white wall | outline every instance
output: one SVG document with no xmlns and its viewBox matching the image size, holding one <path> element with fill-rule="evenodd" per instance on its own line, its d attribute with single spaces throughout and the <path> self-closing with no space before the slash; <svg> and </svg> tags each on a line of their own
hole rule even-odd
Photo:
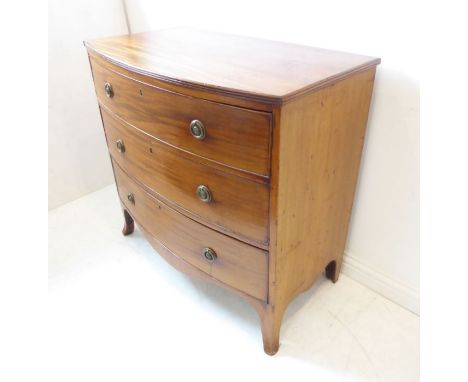
<svg viewBox="0 0 468 382">
<path fill-rule="evenodd" d="M 343 270 L 347 274 L 413 311 L 419 311 L 419 71 L 415 20 L 420 17 L 414 5 L 407 1 L 377 2 L 371 0 L 343 1 L 338 0 L 322 1 L 266 1 L 238 0 L 234 2 L 210 1 L 205 0 L 156 2 L 148 0 L 126 0 L 130 28 L 132 32 L 182 25 L 191 25 L 203 28 L 261 37 L 381 57 L 383 62 L 378 69 L 367 137 Z"/>
<path fill-rule="evenodd" d="M 49 185 L 49 209 L 55 207 L 112 183 L 113 178 L 93 86 L 91 73 L 83 40 L 107 35 L 126 34 L 127 30 L 122 0 L 86 0 L 74 1 L 52 0 L 49 3 Z"/>
</svg>

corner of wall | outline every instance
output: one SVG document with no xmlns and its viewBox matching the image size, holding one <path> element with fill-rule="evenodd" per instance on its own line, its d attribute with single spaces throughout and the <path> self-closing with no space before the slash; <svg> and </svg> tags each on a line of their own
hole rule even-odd
<svg viewBox="0 0 468 382">
<path fill-rule="evenodd" d="M 342 272 L 351 278 L 367 287 L 416 314 L 419 315 L 419 290 L 413 287 L 382 273 L 364 262 L 349 252 L 345 252 L 343 260 Z"/>
</svg>

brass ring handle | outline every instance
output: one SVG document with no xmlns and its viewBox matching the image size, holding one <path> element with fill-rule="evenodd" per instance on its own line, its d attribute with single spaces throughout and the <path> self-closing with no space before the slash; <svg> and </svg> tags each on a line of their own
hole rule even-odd
<svg viewBox="0 0 468 382">
<path fill-rule="evenodd" d="M 133 204 L 135 204 L 135 198 L 133 193 L 128 193 L 127 197 L 128 201 L 129 201 Z"/>
<path fill-rule="evenodd" d="M 196 193 L 199 199 L 203 202 L 208 203 L 212 201 L 212 194 L 208 187 L 204 185 L 199 185 L 196 190 Z"/>
<path fill-rule="evenodd" d="M 198 120 L 193 120 L 190 124 L 189 130 L 190 130 L 191 135 L 195 138 L 199 140 L 201 140 L 205 139 L 206 135 L 206 130 L 202 122 Z"/>
<path fill-rule="evenodd" d="M 112 86 L 110 83 L 106 82 L 104 86 L 105 93 L 108 98 L 112 98 L 114 94 Z"/>
<path fill-rule="evenodd" d="M 216 260 L 217 256 L 216 252 L 213 249 L 209 248 L 204 248 L 202 252 L 204 257 L 208 262 L 212 263 Z"/>
<path fill-rule="evenodd" d="M 124 143 L 122 139 L 120 139 L 116 141 L 116 144 L 118 152 L 123 153 L 125 152 L 125 147 Z"/>
</svg>

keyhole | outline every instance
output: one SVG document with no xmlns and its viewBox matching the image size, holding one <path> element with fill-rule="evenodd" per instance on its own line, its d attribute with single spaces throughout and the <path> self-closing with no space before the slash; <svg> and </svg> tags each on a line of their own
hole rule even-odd
<svg viewBox="0 0 468 382">
<path fill-rule="evenodd" d="M 141 96 L 143 96 L 142 90 L 140 88 L 140 92 L 139 90 Z"/>
</svg>

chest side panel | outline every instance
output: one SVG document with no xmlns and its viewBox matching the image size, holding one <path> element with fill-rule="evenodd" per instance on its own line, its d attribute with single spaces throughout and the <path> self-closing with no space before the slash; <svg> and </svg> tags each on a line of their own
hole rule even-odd
<svg viewBox="0 0 468 382">
<path fill-rule="evenodd" d="M 273 174 L 273 186 L 272 236 L 275 240 L 271 244 L 275 270 L 269 274 L 275 285 L 274 304 L 285 307 L 294 296 L 310 287 L 317 276 L 322 273 L 329 262 L 335 260 L 341 261 L 347 237 L 349 222 L 357 179 L 375 73 L 375 67 L 357 74 L 319 91 L 307 94 L 283 106 L 281 111 L 279 132 L 275 136 Z"/>
</svg>

